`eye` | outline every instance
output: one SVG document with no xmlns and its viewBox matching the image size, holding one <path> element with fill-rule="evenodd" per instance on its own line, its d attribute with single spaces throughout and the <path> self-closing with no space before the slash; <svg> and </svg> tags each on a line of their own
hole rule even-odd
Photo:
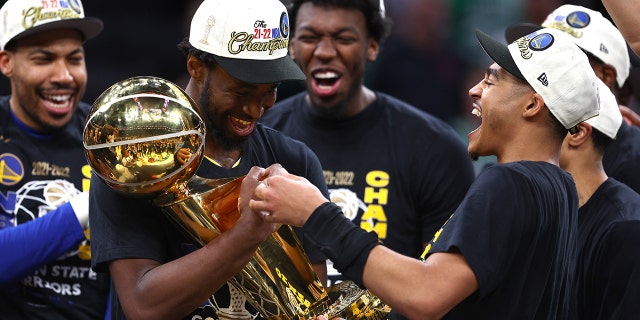
<svg viewBox="0 0 640 320">
<path fill-rule="evenodd" d="M 46 64 L 53 60 L 49 56 L 43 55 L 38 55 L 32 57 L 32 61 L 33 61 L 37 64 Z"/>
<path fill-rule="evenodd" d="M 350 36 L 346 36 L 342 35 L 344 36 L 339 36 L 335 38 L 335 41 L 341 44 L 351 44 L 357 42 L 357 39 L 354 37 Z"/>
<path fill-rule="evenodd" d="M 309 34 L 302 34 L 298 36 L 297 35 L 296 39 L 301 42 L 306 43 L 314 43 L 318 41 L 319 37 L 315 35 Z"/>
</svg>

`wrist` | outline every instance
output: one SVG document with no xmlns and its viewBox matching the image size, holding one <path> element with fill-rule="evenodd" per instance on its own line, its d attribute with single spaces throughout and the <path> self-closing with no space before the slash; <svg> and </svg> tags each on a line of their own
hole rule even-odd
<svg viewBox="0 0 640 320">
<path fill-rule="evenodd" d="M 86 192 L 82 192 L 70 199 L 69 202 L 79 223 L 84 230 L 88 227 L 89 219 L 89 194 Z"/>
<path fill-rule="evenodd" d="M 352 221 L 345 217 L 340 208 L 335 203 L 327 202 L 320 205 L 311 215 L 303 227 L 304 237 L 311 243 L 319 248 L 328 258 L 334 262 L 334 267 L 346 277 L 352 280 L 361 287 L 362 285 L 362 279 L 365 265 L 371 251 L 376 246 L 380 244 L 377 236 L 375 232 L 367 232 L 356 225 Z"/>
</svg>

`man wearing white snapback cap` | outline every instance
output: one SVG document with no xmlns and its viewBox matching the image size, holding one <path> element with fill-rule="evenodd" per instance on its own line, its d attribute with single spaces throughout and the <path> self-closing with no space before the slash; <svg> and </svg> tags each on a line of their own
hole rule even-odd
<svg viewBox="0 0 640 320">
<path fill-rule="evenodd" d="M 572 315 L 578 319 L 634 319 L 640 312 L 640 290 L 640 255 L 634 253 L 640 244 L 640 196 L 627 186 L 614 179 L 607 176 L 602 164 L 602 158 L 606 148 L 616 139 L 616 134 L 623 121 L 614 96 L 600 80 L 600 112 L 598 116 L 579 124 L 577 133 L 566 137 L 561 151 L 560 166 L 572 175 L 576 183 L 579 199 L 576 285 L 573 287 L 578 302 Z"/>
<path fill-rule="evenodd" d="M 81 1 L 75 0 L 7 0 L 0 10 L 0 71 L 10 80 L 11 96 L 0 97 L 0 212 L 0 302 L 0 319 L 105 319 L 110 284 L 108 275 L 98 275 L 90 269 L 90 257 L 88 219 L 88 196 L 90 169 L 86 162 L 82 140 L 85 118 L 90 106 L 80 101 L 85 91 L 87 76 L 83 43 L 99 34 L 103 28 L 102 20 L 86 17 Z"/>
<path fill-rule="evenodd" d="M 496 62 L 489 67 L 483 80 L 468 91 L 473 100 L 474 114 L 482 118 L 481 126 L 469 134 L 468 152 L 473 157 L 496 154 L 498 162 L 481 172 L 460 205 L 429 244 L 422 256 L 423 261 L 401 255 L 378 244 L 376 237 L 360 229 L 343 216 L 339 207 L 329 201 L 306 180 L 290 174 L 270 176 L 265 184 L 256 185 L 255 197 L 247 205 L 267 222 L 301 225 L 308 240 L 317 244 L 345 276 L 363 285 L 399 313 L 413 319 L 568 319 L 571 305 L 577 226 L 578 196 L 573 178 L 558 166 L 561 146 L 567 132 L 579 132 L 580 123 L 597 115 L 599 107 L 597 79 L 585 55 L 565 33 L 555 29 L 542 29 L 507 46 L 478 31 L 477 36 L 484 49 Z"/>
<path fill-rule="evenodd" d="M 630 54 L 626 42 L 619 30 L 599 12 L 581 6 L 571 5 L 562 5 L 549 14 L 541 25 L 523 23 L 510 26 L 506 31 L 507 42 L 513 41 L 521 35 L 529 33 L 544 27 L 555 28 L 566 32 L 587 55 L 593 69 L 596 74 L 616 96 L 627 79 L 630 72 Z M 640 160 L 640 128 L 625 123 L 621 125 L 616 139 L 606 148 L 602 162 L 607 174 L 630 187 L 640 194 L 640 166 L 637 165 Z"/>
<path fill-rule="evenodd" d="M 306 78 L 287 53 L 290 29 L 287 10 L 279 0 L 204 0 L 192 17 L 189 37 L 177 45 L 187 57 L 186 66 L 190 76 L 186 91 L 194 100 L 206 125 L 205 158 L 195 174 L 205 178 L 237 177 L 247 174 L 255 166 L 265 167 L 279 162 L 293 172 L 307 178 L 328 194 L 319 160 L 305 145 L 257 122 L 275 102 L 278 86 L 282 81 L 301 80 Z M 117 293 L 112 295 L 113 315 L 117 318 L 253 319 L 262 317 L 241 295 L 227 288 L 226 282 L 247 264 L 258 246 L 275 227 L 245 214 L 228 230 L 202 248 L 193 240 L 186 237 L 152 204 L 126 198 L 116 193 L 95 177 L 92 181 L 90 211 L 93 263 L 95 270 L 110 273 Z M 300 239 L 321 279 L 326 280 L 326 257 L 307 244 L 300 232 Z"/>
</svg>

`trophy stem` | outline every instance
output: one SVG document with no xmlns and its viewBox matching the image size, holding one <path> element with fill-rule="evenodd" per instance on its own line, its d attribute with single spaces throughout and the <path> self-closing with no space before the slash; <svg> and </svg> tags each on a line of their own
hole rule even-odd
<svg viewBox="0 0 640 320">
<path fill-rule="evenodd" d="M 375 318 L 380 313 L 380 319 L 384 319 L 389 311 L 379 300 L 350 281 L 344 282 L 325 290 L 292 228 L 287 225 L 282 225 L 261 244 L 247 265 L 228 282 L 232 292 L 241 293 L 242 297 L 232 297 L 232 301 L 236 304 L 245 299 L 263 316 L 268 319 L 307 319 L 315 315 L 325 314 L 331 317 L 335 316 L 351 319 Z M 213 240 L 219 235 L 231 228 L 240 216 L 238 208 L 238 198 L 243 177 L 227 179 L 205 179 L 195 176 L 188 182 L 188 192 L 178 189 L 181 195 L 169 193 L 156 198 L 155 202 L 170 219 L 178 225 L 180 229 L 202 246 Z M 222 314 L 241 316 L 236 307 L 222 308 L 217 311 Z"/>
</svg>

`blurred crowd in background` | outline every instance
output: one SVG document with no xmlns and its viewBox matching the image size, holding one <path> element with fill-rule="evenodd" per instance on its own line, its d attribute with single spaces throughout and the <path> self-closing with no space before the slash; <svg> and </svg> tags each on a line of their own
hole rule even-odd
<svg viewBox="0 0 640 320">
<path fill-rule="evenodd" d="M 490 61 L 476 41 L 474 29 L 479 29 L 497 38 L 503 38 L 505 28 L 511 24 L 521 22 L 541 23 L 549 13 L 562 4 L 572 4 L 584 6 L 602 12 L 605 17 L 609 17 L 600 0 L 565 1 L 557 0 L 386 0 L 386 14 L 394 20 L 393 32 L 383 45 L 381 54 L 376 62 L 369 68 L 366 83 L 370 88 L 389 93 L 451 123 L 464 137 L 473 125 L 469 123 L 471 106 L 467 91 L 484 72 Z M 99 37 L 85 44 L 87 66 L 89 74 L 87 89 L 83 100 L 91 104 L 110 85 L 129 77 L 141 75 L 152 75 L 164 78 L 182 86 L 186 85 L 185 59 L 175 45 L 188 34 L 190 17 L 201 1 L 140 0 L 127 2 L 125 6 L 106 1 L 88 0 L 83 3 L 88 16 L 100 17 L 105 23 L 105 30 Z M 640 106 L 637 97 L 640 92 L 640 76 L 638 70 L 633 69 L 629 79 L 636 95 L 627 105 L 639 112 Z M 304 89 L 301 83 L 284 83 L 279 90 L 279 100 Z M 0 83 L 0 95 L 10 94 L 9 81 L 2 76 Z M 289 0 L 281 0 L 287 5 Z"/>
</svg>

